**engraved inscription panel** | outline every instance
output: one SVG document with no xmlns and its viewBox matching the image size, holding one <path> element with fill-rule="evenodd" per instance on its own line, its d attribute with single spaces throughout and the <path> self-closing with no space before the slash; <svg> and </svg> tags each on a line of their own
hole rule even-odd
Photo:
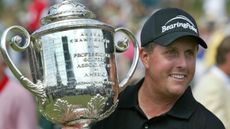
<svg viewBox="0 0 230 129">
<path fill-rule="evenodd" d="M 112 86 L 114 82 L 111 80 L 111 69 L 114 69 L 115 65 L 112 65 L 114 58 L 114 49 L 113 36 L 110 32 L 99 29 L 77 29 L 75 30 L 70 30 L 49 34 L 41 37 L 43 53 L 42 51 L 44 70 L 44 82 L 47 86 L 51 87 L 56 86 L 73 86 L 77 89 L 84 89 L 90 86 L 100 87 L 108 85 Z M 113 74 L 117 73 L 112 73 Z"/>
</svg>

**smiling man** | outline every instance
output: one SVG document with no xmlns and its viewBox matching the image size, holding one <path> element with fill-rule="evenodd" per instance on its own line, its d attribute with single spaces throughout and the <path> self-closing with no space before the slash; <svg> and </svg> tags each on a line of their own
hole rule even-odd
<svg viewBox="0 0 230 129">
<path fill-rule="evenodd" d="M 165 9 L 161 9 L 154 13 L 145 23 L 141 32 L 141 44 L 140 57 L 145 69 L 145 77 L 136 84 L 127 87 L 119 96 L 119 104 L 114 113 L 107 118 L 92 125 L 92 129 L 223 129 L 225 128 L 220 120 L 216 116 L 195 100 L 191 92 L 190 83 L 194 77 L 197 53 L 199 45 L 204 48 L 208 47 L 202 38 L 200 38 L 198 29 L 195 20 L 189 14 L 182 10 L 175 8 L 167 8 Z"/>
</svg>

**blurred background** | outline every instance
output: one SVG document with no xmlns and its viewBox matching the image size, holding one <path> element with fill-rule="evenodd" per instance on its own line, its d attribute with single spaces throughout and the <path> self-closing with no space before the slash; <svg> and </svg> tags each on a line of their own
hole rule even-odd
<svg viewBox="0 0 230 129">
<path fill-rule="evenodd" d="M 132 31 L 136 36 L 139 42 L 139 33 L 144 22 L 146 18 L 156 10 L 160 8 L 169 7 L 175 7 L 183 9 L 188 12 L 194 17 L 197 22 L 199 28 L 200 34 L 207 43 L 209 47 L 207 51 L 200 48 L 197 58 L 197 71 L 192 85 L 195 85 L 204 72 L 212 66 L 214 62 L 215 50 L 218 44 L 229 31 L 230 0 L 77 0 L 84 4 L 89 10 L 93 11 L 96 15 L 96 19 L 111 25 L 115 27 L 124 27 Z M 46 15 L 47 9 L 52 5 L 63 0 L 0 0 L 0 36 L 7 27 L 14 25 L 20 25 L 27 29 L 31 33 L 38 29 L 40 25 L 40 17 Z M 123 53 L 118 55 L 117 60 L 119 79 L 123 79 L 128 69 L 129 69 L 133 54 L 132 45 L 127 51 Z M 26 52 L 17 52 L 11 51 L 13 60 L 16 64 L 23 71 L 21 72 L 29 76 L 30 76 L 29 66 Z M 61 128 L 60 125 L 56 125 L 50 122 L 45 119 L 38 113 L 38 128 L 43 129 L 57 129 Z M 140 62 L 132 80 L 132 83 L 139 79 L 143 76 L 143 72 L 141 63 Z"/>
</svg>

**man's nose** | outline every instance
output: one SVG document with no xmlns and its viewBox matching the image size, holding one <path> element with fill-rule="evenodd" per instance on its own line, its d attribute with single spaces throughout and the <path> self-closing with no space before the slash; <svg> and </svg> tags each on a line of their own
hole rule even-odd
<svg viewBox="0 0 230 129">
<path fill-rule="evenodd" d="M 187 60 L 185 56 L 186 55 L 180 54 L 182 55 L 178 56 L 177 60 L 177 64 L 176 64 L 178 68 L 185 68 L 187 65 Z"/>
</svg>

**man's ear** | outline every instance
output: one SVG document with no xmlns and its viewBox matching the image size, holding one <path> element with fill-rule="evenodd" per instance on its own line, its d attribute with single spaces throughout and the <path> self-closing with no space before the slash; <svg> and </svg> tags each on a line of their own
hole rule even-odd
<svg viewBox="0 0 230 129">
<path fill-rule="evenodd" d="M 140 50 L 140 58 L 145 68 L 147 68 L 149 63 L 148 64 L 149 60 L 149 53 L 148 53 L 145 51 L 144 50 L 142 47 Z"/>
</svg>

